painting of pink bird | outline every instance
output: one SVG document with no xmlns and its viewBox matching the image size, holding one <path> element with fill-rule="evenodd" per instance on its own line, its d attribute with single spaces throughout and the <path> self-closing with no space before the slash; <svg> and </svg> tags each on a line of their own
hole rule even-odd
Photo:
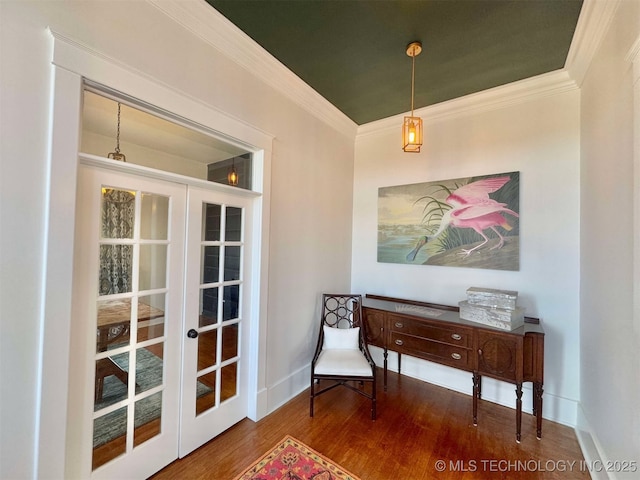
<svg viewBox="0 0 640 480">
<path fill-rule="evenodd" d="M 513 270 L 519 269 L 519 171 L 482 177 L 391 187 L 396 189 L 379 193 L 379 262 L 384 255 L 394 254 L 394 263 L 413 263 Z M 389 236 L 389 219 L 383 225 L 380 221 L 390 214 L 382 210 L 382 205 L 391 205 L 394 199 L 397 204 L 403 197 L 405 202 L 413 195 L 413 219 L 393 226 L 392 231 L 397 234 L 394 239 Z M 413 237 L 412 249 L 400 260 L 397 256 L 397 247 L 408 242 L 405 238 L 419 228 L 428 233 Z M 419 221 L 415 221 L 416 205 L 425 204 Z M 416 198 L 416 193 L 421 190 L 430 192 Z"/>
</svg>

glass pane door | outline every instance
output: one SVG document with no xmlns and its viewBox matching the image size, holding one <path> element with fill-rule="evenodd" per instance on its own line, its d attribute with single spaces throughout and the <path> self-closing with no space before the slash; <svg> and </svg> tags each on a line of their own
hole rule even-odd
<svg viewBox="0 0 640 480">
<path fill-rule="evenodd" d="M 251 278 L 252 199 L 82 165 L 79 172 L 73 296 L 72 369 L 69 391 L 75 419 L 67 424 L 70 448 L 68 478 L 147 478 L 177 458 L 193 450 L 247 416 L 248 404 L 246 357 L 251 314 Z"/>
<path fill-rule="evenodd" d="M 187 286 L 185 355 L 183 371 L 183 402 L 180 456 L 184 455 L 246 416 L 246 376 L 242 356 L 248 305 L 248 283 L 249 233 L 246 220 L 251 205 L 248 201 L 202 190 L 190 188 L 188 221 L 186 282 Z"/>
<path fill-rule="evenodd" d="M 93 469 L 126 452 L 128 444 L 135 447 L 161 433 L 162 413 L 164 331 L 167 284 L 169 205 L 171 200 L 168 196 L 138 191 L 131 191 L 103 186 L 101 204 L 101 234 L 99 242 L 100 257 L 98 286 L 93 436 Z"/>
<path fill-rule="evenodd" d="M 150 475 L 177 457 L 180 347 L 184 275 L 183 269 L 186 187 L 83 166 L 79 178 L 77 247 L 75 260 L 77 268 L 74 286 L 78 316 L 74 334 L 85 337 L 92 345 L 86 354 L 88 372 L 83 394 L 91 399 L 91 416 L 82 441 L 90 452 L 91 464 L 81 467 L 80 477 L 109 478 Z"/>
<path fill-rule="evenodd" d="M 237 377 L 239 313 L 241 283 L 240 278 L 240 265 L 242 246 L 242 209 L 225 205 L 202 203 L 202 222 L 201 258 L 202 276 L 200 286 L 200 311 L 198 325 L 198 365 L 195 406 L 196 415 L 203 413 L 235 395 L 237 391 Z"/>
</svg>

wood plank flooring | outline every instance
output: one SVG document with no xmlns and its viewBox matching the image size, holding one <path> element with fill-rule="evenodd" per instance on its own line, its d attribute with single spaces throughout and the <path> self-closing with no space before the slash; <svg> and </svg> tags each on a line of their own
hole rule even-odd
<svg viewBox="0 0 640 480">
<path fill-rule="evenodd" d="M 150 478 L 155 479 L 231 480 L 288 434 L 328 457 L 364 480 L 489 479 L 590 479 L 573 429 L 547 420 L 543 420 L 542 440 L 536 440 L 534 416 L 523 414 L 521 444 L 515 442 L 515 410 L 484 401 L 480 402 L 477 428 L 472 425 L 472 400 L 470 396 L 390 372 L 387 393 L 382 388 L 382 374 L 379 370 L 378 419 L 373 423 L 370 418 L 370 401 L 344 388 L 338 388 L 316 398 L 314 418 L 309 417 L 309 393 L 305 391 L 273 413 L 256 423 L 245 419 L 188 456 L 174 462 Z"/>
</svg>

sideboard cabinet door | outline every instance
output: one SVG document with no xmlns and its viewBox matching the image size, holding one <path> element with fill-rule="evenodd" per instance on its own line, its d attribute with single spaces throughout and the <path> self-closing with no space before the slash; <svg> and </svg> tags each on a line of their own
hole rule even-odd
<svg viewBox="0 0 640 480">
<path fill-rule="evenodd" d="M 381 312 L 378 312 L 367 309 L 364 311 L 365 329 L 365 336 L 367 344 L 377 346 L 381 348 L 386 348 L 385 330 L 384 326 L 385 322 L 385 314 Z"/>
<path fill-rule="evenodd" d="M 497 332 L 477 330 L 478 346 L 478 372 L 482 375 L 487 375 L 499 379 L 509 381 L 516 383 L 522 382 L 522 336 L 504 334 Z"/>
</svg>

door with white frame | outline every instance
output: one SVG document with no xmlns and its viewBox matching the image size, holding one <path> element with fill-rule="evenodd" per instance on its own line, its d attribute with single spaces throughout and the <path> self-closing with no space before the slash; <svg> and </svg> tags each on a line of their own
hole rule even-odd
<svg viewBox="0 0 640 480">
<path fill-rule="evenodd" d="M 251 256 L 251 233 L 252 199 L 216 193 L 190 186 L 188 194 L 185 307 L 185 337 L 184 342 L 182 404 L 180 438 L 180 457 L 184 456 L 216 435 L 220 433 L 247 416 L 248 404 L 248 370 L 247 366 L 251 288 L 250 274 Z"/>
<path fill-rule="evenodd" d="M 74 266 L 72 355 L 71 362 L 78 374 L 70 383 L 70 395 L 79 398 L 78 459 L 68 472 L 82 478 L 145 478 L 222 432 L 247 415 L 246 329 L 249 306 L 250 224 L 251 199 L 138 175 L 84 165 L 79 168 Z"/>
</svg>

